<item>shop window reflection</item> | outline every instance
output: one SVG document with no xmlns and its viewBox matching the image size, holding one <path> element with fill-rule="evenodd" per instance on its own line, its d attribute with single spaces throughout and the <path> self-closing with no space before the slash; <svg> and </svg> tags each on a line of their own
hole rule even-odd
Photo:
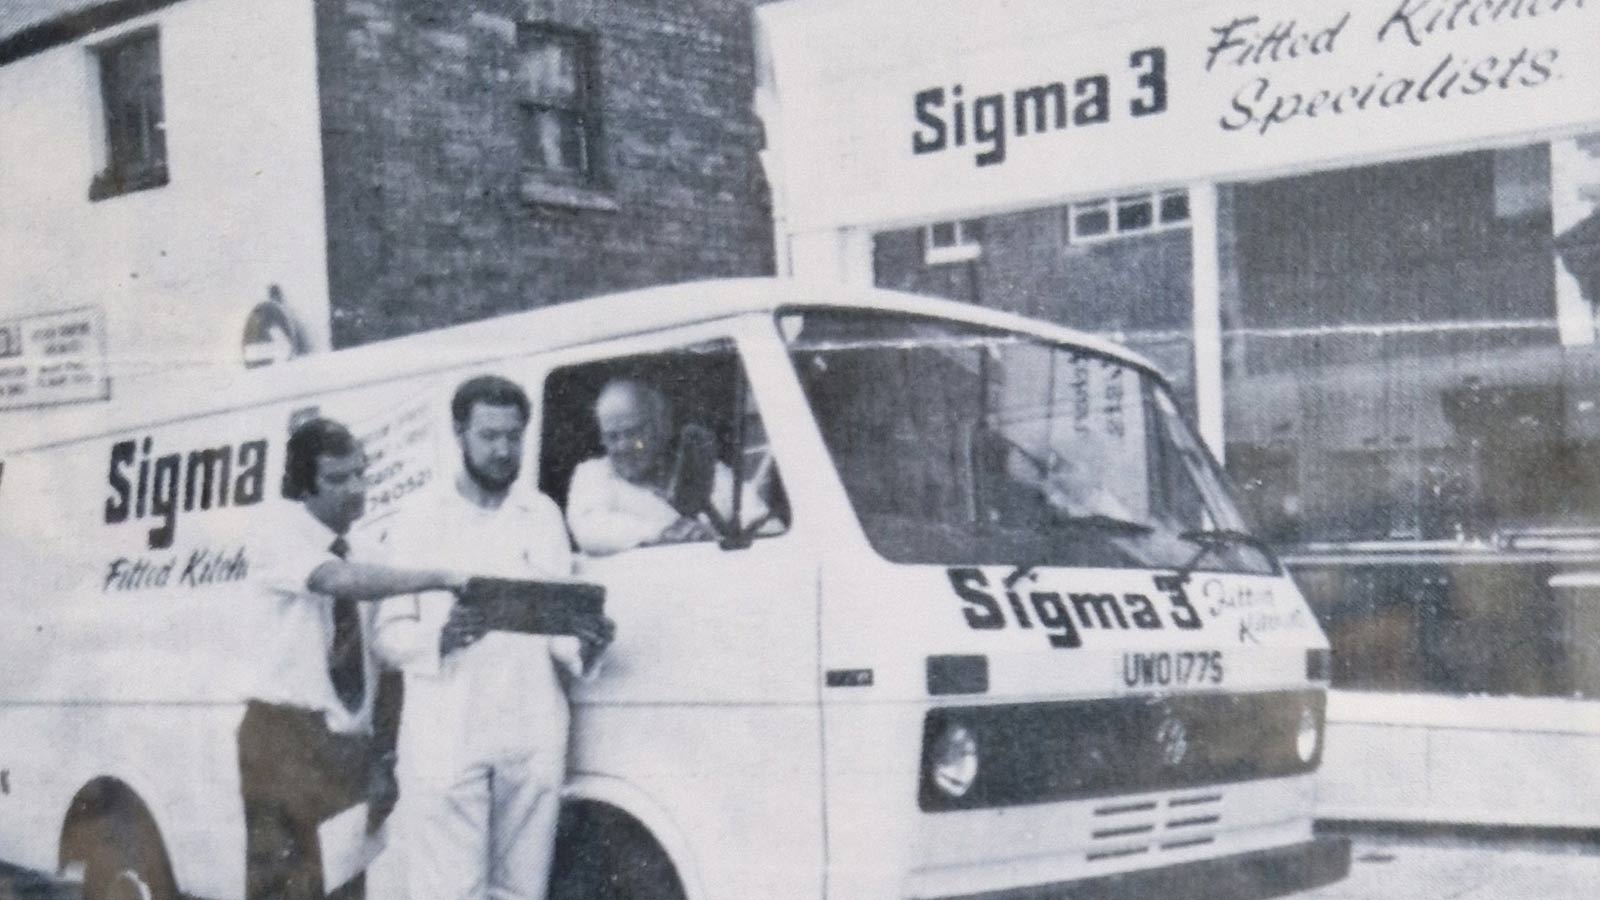
<svg viewBox="0 0 1600 900">
<path fill-rule="evenodd" d="M 1373 424 L 1335 400 L 1323 415 L 1347 431 L 1341 447 L 1301 434 L 1298 422 L 1283 439 L 1230 444 L 1227 457 L 1249 515 L 1263 535 L 1288 551 L 1293 570 L 1334 643 L 1336 687 L 1359 690 L 1524 696 L 1585 696 L 1597 693 L 1575 670 L 1574 643 L 1593 639 L 1579 628 L 1583 600 L 1550 588 L 1551 579 L 1600 547 L 1600 442 L 1578 397 L 1600 393 L 1600 381 L 1591 373 L 1578 384 L 1490 384 L 1484 376 L 1455 376 L 1421 395 L 1420 404 L 1444 426 L 1421 444 Z M 1444 379 L 1414 359 L 1391 362 L 1388 384 Z M 1563 371 L 1553 348 L 1550 369 Z M 1244 425 L 1242 438 L 1264 430 Z"/>
</svg>

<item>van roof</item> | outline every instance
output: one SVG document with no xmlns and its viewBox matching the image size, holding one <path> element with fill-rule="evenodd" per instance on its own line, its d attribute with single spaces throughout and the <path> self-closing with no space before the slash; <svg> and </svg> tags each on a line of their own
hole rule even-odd
<svg viewBox="0 0 1600 900">
<path fill-rule="evenodd" d="M 706 322 L 793 307 L 865 309 L 920 314 L 1031 334 L 1052 341 L 1075 345 L 1161 375 L 1150 362 L 1111 341 L 1064 327 L 970 304 L 881 289 L 772 278 L 747 278 L 684 282 L 573 301 L 373 343 L 331 353 L 313 354 L 288 364 L 257 370 L 181 369 L 113 385 L 113 401 L 38 410 L 0 412 L 9 427 L 0 430 L 0 450 L 56 445 L 79 437 L 172 420 L 374 380 L 374 372 L 389 379 Z M 125 399 L 135 386 L 140 397 L 172 398 L 132 404 Z"/>
</svg>

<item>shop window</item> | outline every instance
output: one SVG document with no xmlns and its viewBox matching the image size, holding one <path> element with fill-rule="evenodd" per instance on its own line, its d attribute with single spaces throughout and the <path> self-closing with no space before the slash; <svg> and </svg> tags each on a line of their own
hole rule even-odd
<svg viewBox="0 0 1600 900">
<path fill-rule="evenodd" d="M 1551 205 L 1551 163 L 1548 143 L 1529 146 L 1501 149 L 1493 152 L 1493 169 L 1494 183 L 1493 196 L 1495 217 L 1503 219 L 1548 215 Z"/>
<path fill-rule="evenodd" d="M 981 255 L 981 235 L 978 223 L 970 221 L 946 221 L 932 224 L 924 228 L 925 261 L 927 265 L 935 265 L 972 260 Z"/>
<path fill-rule="evenodd" d="M 1333 644 L 1335 687 L 1452 695 L 1600 697 L 1600 680 L 1591 678 L 1595 591 L 1563 584 L 1563 577 L 1591 569 L 1600 541 L 1600 412 L 1600 359 L 1561 345 L 1550 256 L 1552 161 L 1544 144 L 1430 157 L 1231 186 L 1239 298 L 1237 326 L 1227 336 L 1228 463 L 1262 534 L 1278 542 Z"/>
<path fill-rule="evenodd" d="M 1371 358 L 1360 365 L 1364 372 L 1383 371 L 1383 403 L 1351 389 L 1350 368 L 1299 366 L 1295 398 L 1303 413 L 1299 429 L 1273 438 L 1263 422 L 1250 416 L 1271 396 L 1235 382 L 1236 430 L 1259 441 L 1230 444 L 1227 463 L 1259 533 L 1282 547 L 1334 645 L 1335 687 L 1405 692 L 1523 696 L 1600 696 L 1600 682 L 1580 672 L 1589 638 L 1573 619 L 1595 607 L 1595 595 L 1563 591 L 1555 577 L 1569 564 L 1583 567 L 1600 542 L 1593 511 L 1600 507 L 1600 475 L 1593 464 L 1600 441 L 1572 399 L 1593 393 L 1596 373 L 1572 367 L 1567 385 L 1493 383 L 1493 346 L 1478 340 L 1463 346 L 1485 375 L 1461 375 L 1462 360 L 1416 352 Z M 1559 356 L 1547 353 L 1548 378 L 1562 377 Z M 1529 371 L 1541 355 L 1521 349 L 1516 357 Z M 1298 341 L 1294 348 L 1313 363 L 1317 357 Z M 1340 358 L 1356 357 L 1355 346 L 1344 346 Z"/>
<path fill-rule="evenodd" d="M 1227 464 L 1238 494 L 1240 504 L 1258 535 L 1276 545 L 1293 545 L 1300 540 L 1300 497 L 1295 455 L 1289 448 L 1236 443 L 1227 446 Z"/>
<path fill-rule="evenodd" d="M 561 504 L 578 550 L 596 557 L 656 545 L 718 541 L 729 550 L 788 530 L 789 506 L 756 402 L 731 341 L 711 341 L 663 353 L 613 358 L 558 369 L 549 376 L 544 396 L 539 487 Z"/>
<path fill-rule="evenodd" d="M 1290 568 L 1329 637 L 1335 662 L 1333 686 L 1344 689 L 1457 695 L 1576 696 L 1587 690 L 1574 675 L 1580 646 L 1590 639 L 1572 624 L 1573 604 L 1551 581 L 1561 567 L 1539 553 L 1517 552 L 1572 544 L 1577 536 L 1545 529 L 1515 534 L 1493 530 L 1495 513 L 1473 486 L 1482 451 L 1476 448 L 1363 450 L 1294 454 L 1292 447 L 1235 445 L 1229 447 L 1229 464 L 1259 533 L 1285 550 Z M 1535 536 L 1545 543 L 1521 546 Z"/>
<path fill-rule="evenodd" d="M 521 135 L 526 164 L 537 178 L 558 183 L 588 186 L 597 186 L 600 178 L 600 113 L 598 100 L 595 39 L 590 34 L 543 24 L 524 24 L 519 35 L 521 54 Z"/>
<path fill-rule="evenodd" d="M 1596 697 L 1591 679 L 1584 679 L 1581 666 L 1588 638 L 1574 621 L 1586 610 L 1551 584 L 1553 567 L 1542 563 L 1504 563 L 1398 560 L 1378 565 L 1306 563 L 1290 566 L 1333 645 L 1333 686 L 1353 690 L 1466 695 Z"/>
<path fill-rule="evenodd" d="M 1065 213 L 1067 244 L 1081 244 L 1187 226 L 1190 220 L 1187 191 L 1173 190 L 1092 200 L 1071 204 Z"/>
<path fill-rule="evenodd" d="M 102 98 L 104 137 L 104 167 L 92 180 L 89 193 L 91 201 L 167 184 L 168 178 L 158 32 L 154 28 L 138 31 L 96 48 Z"/>
</svg>

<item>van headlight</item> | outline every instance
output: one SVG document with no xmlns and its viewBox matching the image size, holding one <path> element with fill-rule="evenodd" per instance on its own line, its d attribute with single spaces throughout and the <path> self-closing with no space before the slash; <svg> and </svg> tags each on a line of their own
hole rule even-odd
<svg viewBox="0 0 1600 900">
<path fill-rule="evenodd" d="M 961 798 L 969 792 L 976 780 L 979 770 L 978 744 L 975 735 L 965 726 L 954 722 L 946 723 L 934 743 L 929 754 L 930 779 L 940 792 L 952 799 Z"/>
<path fill-rule="evenodd" d="M 1295 742 L 1296 751 L 1301 762 L 1308 765 L 1315 759 L 1320 748 L 1321 730 L 1317 714 L 1311 705 L 1304 706 L 1299 720 Z"/>
</svg>

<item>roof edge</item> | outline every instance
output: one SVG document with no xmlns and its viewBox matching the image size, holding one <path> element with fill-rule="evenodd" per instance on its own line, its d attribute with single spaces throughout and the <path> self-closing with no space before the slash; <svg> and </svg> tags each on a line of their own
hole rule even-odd
<svg viewBox="0 0 1600 900">
<path fill-rule="evenodd" d="M 42 20 L 0 38 L 0 67 L 60 46 L 66 45 L 95 32 L 109 28 L 138 17 L 178 3 L 183 0 L 109 0 L 103 3 Z"/>
</svg>

